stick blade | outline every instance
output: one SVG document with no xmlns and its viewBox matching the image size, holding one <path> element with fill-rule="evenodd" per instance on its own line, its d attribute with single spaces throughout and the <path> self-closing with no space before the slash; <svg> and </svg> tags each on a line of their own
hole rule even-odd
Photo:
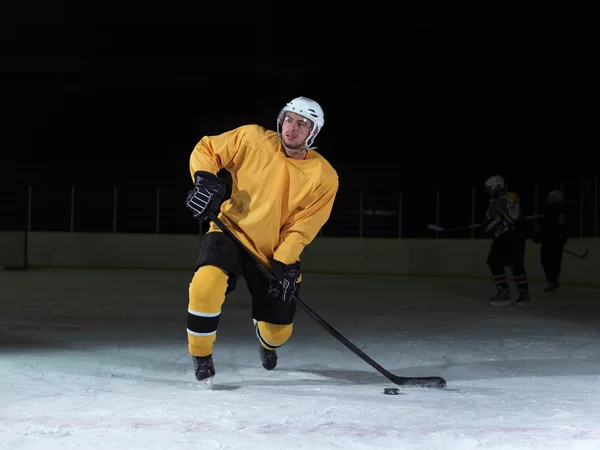
<svg viewBox="0 0 600 450">
<path fill-rule="evenodd" d="M 563 251 L 569 254 L 577 257 L 583 259 L 587 256 L 589 252 L 589 248 L 585 248 L 587 249 L 582 253 L 581 254 L 565 248 L 564 247 Z"/>
<path fill-rule="evenodd" d="M 427 227 L 429 230 L 441 232 L 445 231 L 445 229 L 436 225 L 432 224 L 428 224 Z"/>
<path fill-rule="evenodd" d="M 435 376 L 429 377 L 407 377 L 395 376 L 391 378 L 391 381 L 397 385 L 404 387 L 422 388 L 441 389 L 445 388 L 447 385 L 445 378 Z"/>
</svg>

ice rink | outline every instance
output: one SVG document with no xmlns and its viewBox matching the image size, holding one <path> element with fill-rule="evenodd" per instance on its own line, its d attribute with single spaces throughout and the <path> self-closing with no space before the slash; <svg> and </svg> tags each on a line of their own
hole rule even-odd
<svg viewBox="0 0 600 450">
<path fill-rule="evenodd" d="M 339 332 L 389 371 L 402 376 L 443 376 L 449 384 L 444 390 L 403 388 L 397 396 L 383 395 L 383 389 L 394 385 L 330 335 L 310 317 L 298 309 L 293 338 L 279 350 L 279 367 L 269 372 L 261 368 L 244 281 L 225 303 L 214 355 L 217 374 L 213 392 L 195 381 L 185 335 L 189 273 L 148 271 L 42 271 L 0 272 L 0 446 L 2 450 L 128 449 L 159 450 L 216 449 L 403 449 L 491 449 L 600 449 L 600 290 L 566 285 L 558 293 L 542 293 L 543 284 L 531 283 L 534 308 L 493 309 L 486 300 L 494 292 L 491 280 L 305 274 L 302 299 Z"/>
</svg>

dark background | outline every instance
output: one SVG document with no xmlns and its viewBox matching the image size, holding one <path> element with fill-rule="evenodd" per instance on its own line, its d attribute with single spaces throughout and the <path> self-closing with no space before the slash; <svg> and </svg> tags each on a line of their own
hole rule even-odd
<svg viewBox="0 0 600 450">
<path fill-rule="evenodd" d="M 190 182 L 187 159 L 196 142 L 205 134 L 216 134 L 250 122 L 273 128 L 277 114 L 285 102 L 301 94 L 316 99 L 325 109 L 326 123 L 315 143 L 340 174 L 340 191 L 329 232 L 341 236 L 363 194 L 363 208 L 397 209 L 399 192 L 403 191 L 404 231 L 422 237 L 424 224 L 433 221 L 438 188 L 445 202 L 445 224 L 462 224 L 470 219 L 472 187 L 477 189 L 478 204 L 484 203 L 483 181 L 498 172 L 523 196 L 526 210 L 532 211 L 535 195 L 540 201 L 548 190 L 564 185 L 575 217 L 579 213 L 583 180 L 587 197 L 593 198 L 593 178 L 598 171 L 596 142 L 599 103 L 596 29 L 573 21 L 554 22 L 482 19 L 442 25 L 392 16 L 393 10 L 352 11 L 353 21 L 344 16 L 323 17 L 314 3 L 298 4 L 288 12 L 270 3 L 197 5 L 192 10 L 179 5 L 91 4 L 77 6 L 59 2 L 18 11 L 2 26 L 2 62 L 0 76 L 5 129 L 0 162 L 0 190 L 5 206 L 4 227 L 22 223 L 25 187 L 32 186 L 37 229 L 68 229 L 71 186 L 76 187 L 81 231 L 101 231 L 111 228 L 114 186 L 120 188 L 121 231 L 153 231 L 157 188 L 161 190 L 163 211 L 167 211 L 165 232 L 187 232 L 195 226 L 181 206 Z M 397 224 L 383 235 L 397 233 Z"/>
</svg>

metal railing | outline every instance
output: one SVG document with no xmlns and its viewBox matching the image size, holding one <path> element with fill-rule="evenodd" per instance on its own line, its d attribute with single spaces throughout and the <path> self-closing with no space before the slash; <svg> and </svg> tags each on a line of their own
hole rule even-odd
<svg viewBox="0 0 600 450">
<path fill-rule="evenodd" d="M 189 186 L 153 186 L 125 185 L 114 187 L 64 186 L 34 186 L 0 186 L 0 200 L 2 207 L 0 218 L 0 230 L 182 234 L 203 233 L 207 226 L 193 219 L 183 203 Z M 429 186 L 425 183 L 396 190 L 380 189 L 351 189 L 341 184 L 330 219 L 319 235 L 331 237 L 445 238 L 475 238 L 482 236 L 473 228 L 460 232 L 442 235 L 425 228 L 430 223 L 449 228 L 476 224 L 483 218 L 488 201 L 483 187 L 450 186 L 442 189 Z M 547 191 L 560 188 L 565 196 L 569 234 L 575 237 L 599 237 L 599 179 L 597 175 L 567 180 L 534 181 L 523 183 L 515 190 L 521 197 L 523 215 L 536 215 L 542 209 Z"/>
</svg>

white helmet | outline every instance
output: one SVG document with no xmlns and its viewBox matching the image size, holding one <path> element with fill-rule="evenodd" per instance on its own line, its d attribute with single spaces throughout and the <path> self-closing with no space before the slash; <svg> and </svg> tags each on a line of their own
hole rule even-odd
<svg viewBox="0 0 600 450">
<path fill-rule="evenodd" d="M 563 193 L 559 190 L 553 190 L 548 193 L 546 199 L 546 203 L 549 204 L 562 204 L 564 200 L 564 198 Z"/>
<path fill-rule="evenodd" d="M 485 185 L 486 188 L 502 189 L 503 191 L 505 188 L 505 181 L 503 177 L 499 175 L 495 175 L 486 180 Z"/>
<path fill-rule="evenodd" d="M 280 127 L 283 121 L 284 116 L 287 111 L 296 113 L 310 120 L 313 124 L 310 134 L 306 142 L 306 147 L 309 148 L 324 125 L 324 114 L 320 105 L 315 101 L 306 97 L 297 97 L 286 104 L 279 113 L 277 120 L 277 129 L 280 134 Z"/>
</svg>

